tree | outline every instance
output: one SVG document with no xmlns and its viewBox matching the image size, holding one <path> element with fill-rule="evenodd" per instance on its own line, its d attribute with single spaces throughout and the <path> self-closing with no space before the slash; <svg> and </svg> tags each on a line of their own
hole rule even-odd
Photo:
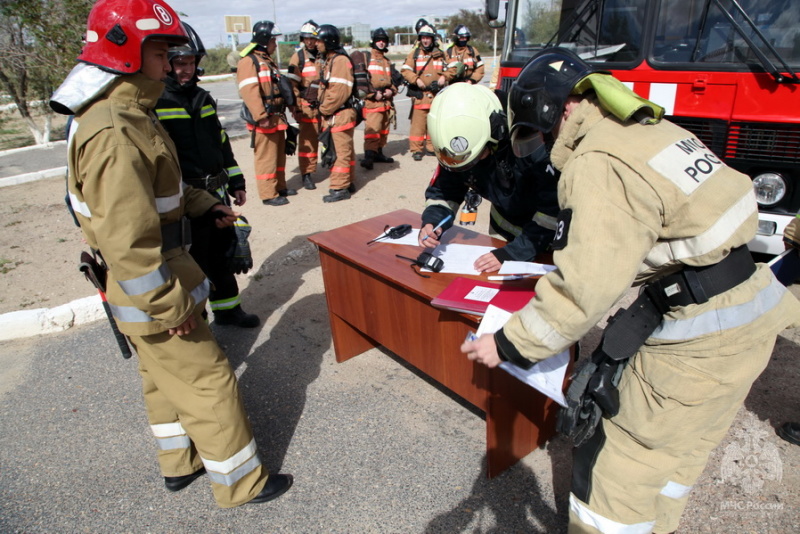
<svg viewBox="0 0 800 534">
<path fill-rule="evenodd" d="M 0 65 L 0 83 L 16 105 L 18 112 L 27 125 L 38 145 L 49 142 L 53 113 L 47 105 L 43 105 L 43 124 L 38 123 L 31 110 L 35 102 L 47 102 L 55 89 L 64 79 L 75 64 L 74 60 L 80 53 L 85 24 L 94 0 L 3 0 L 0 4 L 0 55 L 3 59 Z"/>
<path fill-rule="evenodd" d="M 458 25 L 462 24 L 468 27 L 471 33 L 470 44 L 478 49 L 482 55 L 491 55 L 493 52 L 493 48 L 495 36 L 495 29 L 488 26 L 486 19 L 483 13 L 460 9 L 459 12 L 449 18 L 448 24 L 446 29 L 447 33 L 447 40 L 451 39 L 453 32 Z M 497 29 L 497 43 L 501 48 L 505 29 Z"/>
</svg>

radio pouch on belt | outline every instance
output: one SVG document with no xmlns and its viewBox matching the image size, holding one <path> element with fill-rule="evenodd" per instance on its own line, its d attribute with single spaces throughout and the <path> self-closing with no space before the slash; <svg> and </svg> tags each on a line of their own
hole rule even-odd
<svg viewBox="0 0 800 534">
<path fill-rule="evenodd" d="M 602 416 L 611 417 L 616 416 L 620 409 L 618 385 L 622 372 L 630 359 L 643 344 L 661 322 L 664 313 L 669 309 L 665 299 L 659 299 L 657 292 L 646 285 L 645 289 L 631 306 L 616 313 L 609 321 L 600 344 L 586 364 L 575 374 L 566 395 L 567 407 L 560 410 L 557 422 L 557 431 L 572 439 L 575 447 L 579 446 L 593 435 Z"/>
</svg>

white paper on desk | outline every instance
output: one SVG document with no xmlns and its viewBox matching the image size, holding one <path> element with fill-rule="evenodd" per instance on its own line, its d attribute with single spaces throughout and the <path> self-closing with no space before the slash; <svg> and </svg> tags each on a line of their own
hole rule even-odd
<svg viewBox="0 0 800 534">
<path fill-rule="evenodd" d="M 412 228 L 410 233 L 398 239 L 393 239 L 387 236 L 385 232 L 383 232 L 376 237 L 377 241 L 374 243 L 384 243 L 404 245 L 409 245 L 418 246 L 418 236 L 420 229 L 416 228 Z"/>
<path fill-rule="evenodd" d="M 439 272 L 446 273 L 465 274 L 478 275 L 482 273 L 474 268 L 474 264 L 478 257 L 490 252 L 496 248 L 492 247 L 449 243 L 448 243 L 439 245 L 433 250 L 432 254 L 436 257 L 440 258 L 444 263 L 444 268 Z"/>
<path fill-rule="evenodd" d="M 502 362 L 499 366 L 513 376 L 551 398 L 562 406 L 566 407 L 566 402 L 563 392 L 563 383 L 569 361 L 569 351 L 567 350 L 555 356 L 545 359 L 534 365 L 529 370 L 525 370 L 509 362 Z M 493 305 L 489 305 L 478 329 L 475 335 L 491 334 L 500 329 L 508 320 L 512 314 Z"/>
<path fill-rule="evenodd" d="M 516 275 L 529 274 L 537 276 L 547 274 L 547 273 L 556 269 L 555 265 L 544 264 L 532 262 L 514 261 L 504 261 L 498 273 L 500 275 Z"/>
</svg>

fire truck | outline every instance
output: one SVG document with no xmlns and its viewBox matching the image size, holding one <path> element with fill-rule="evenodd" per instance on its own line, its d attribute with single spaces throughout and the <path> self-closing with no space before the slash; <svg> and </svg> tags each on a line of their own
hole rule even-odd
<svg viewBox="0 0 800 534">
<path fill-rule="evenodd" d="M 597 68 L 608 71 L 640 95 L 666 108 L 667 119 L 690 131 L 732 167 L 751 177 L 759 208 L 758 236 L 749 244 L 750 251 L 773 255 L 783 251 L 782 230 L 800 210 L 800 80 L 796 74 L 800 69 L 800 1 L 791 0 L 506 0 L 504 17 L 500 12 L 501 0 L 486 0 L 486 15 L 490 26 L 506 28 L 496 88 L 507 92 L 527 59 L 546 46 L 568 47 Z"/>
</svg>

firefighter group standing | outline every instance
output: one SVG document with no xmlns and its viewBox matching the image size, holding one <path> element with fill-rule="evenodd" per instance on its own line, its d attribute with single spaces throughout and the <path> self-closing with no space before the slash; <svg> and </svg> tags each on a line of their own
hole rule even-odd
<svg viewBox="0 0 800 534">
<path fill-rule="evenodd" d="M 800 306 L 764 265 L 755 265 L 745 247 L 756 231 L 757 211 L 750 180 L 722 163 L 688 132 L 662 119 L 663 109 L 633 94 L 610 75 L 597 72 L 568 49 L 546 49 L 528 63 L 509 93 L 509 115 L 496 95 L 479 84 L 485 67 L 465 25 L 455 27 L 450 47 L 439 49 L 435 28 L 421 18 L 416 27 L 418 41 L 397 73 L 386 56 L 389 35 L 376 28 L 361 73 L 343 48 L 337 27 L 308 21 L 301 27 L 302 45 L 283 76 L 273 56 L 280 33 L 273 21 L 258 21 L 238 64 L 237 80 L 254 154 L 257 193 L 265 206 L 282 206 L 298 193 L 286 184 L 288 112 L 299 122 L 297 149 L 303 186 L 312 191 L 317 164 L 331 168 L 326 203 L 348 200 L 355 191 L 354 128 L 365 120 L 363 168 L 394 161 L 383 153 L 394 112 L 393 100 L 404 78 L 413 101 L 409 145 L 414 161 L 435 153 L 440 165 L 426 193 L 419 246 L 435 244 L 463 199 L 467 216 L 483 196 L 493 202 L 492 228 L 511 243 L 484 256 L 476 268 L 493 272 L 506 260 L 531 260 L 544 250 L 553 250 L 557 269 L 538 282 L 536 297 L 498 332 L 461 345 L 469 359 L 493 368 L 505 360 L 526 368 L 576 343 L 634 283 L 646 286 L 629 313 L 610 323 L 603 339 L 631 349 L 625 356 L 603 347 L 590 357 L 594 379 L 608 363 L 618 372 L 593 390 L 570 390 L 569 400 L 591 409 L 588 417 L 560 418 L 561 429 L 577 429 L 569 518 L 571 532 L 674 532 L 693 486 L 713 448 L 722 440 L 755 379 L 765 367 L 780 329 L 800 322 Z M 244 219 L 231 208 L 246 203 L 245 181 L 208 93 L 197 86 L 197 67 L 205 51 L 196 33 L 160 0 L 98 0 L 89 14 L 86 42 L 74 70 L 52 97 L 53 109 L 75 116 L 69 136 L 68 194 L 87 244 L 107 267 L 107 297 L 115 322 L 137 352 L 147 415 L 166 489 L 177 492 L 206 474 L 220 507 L 267 502 L 284 494 L 294 483 L 291 474 L 270 474 L 261 462 L 234 373 L 204 318 L 208 295 L 216 323 L 253 327 L 261 321 L 241 309 L 235 275 L 251 268 Z M 707 157 L 707 174 L 687 176 L 687 166 L 698 157 Z"/>
</svg>

